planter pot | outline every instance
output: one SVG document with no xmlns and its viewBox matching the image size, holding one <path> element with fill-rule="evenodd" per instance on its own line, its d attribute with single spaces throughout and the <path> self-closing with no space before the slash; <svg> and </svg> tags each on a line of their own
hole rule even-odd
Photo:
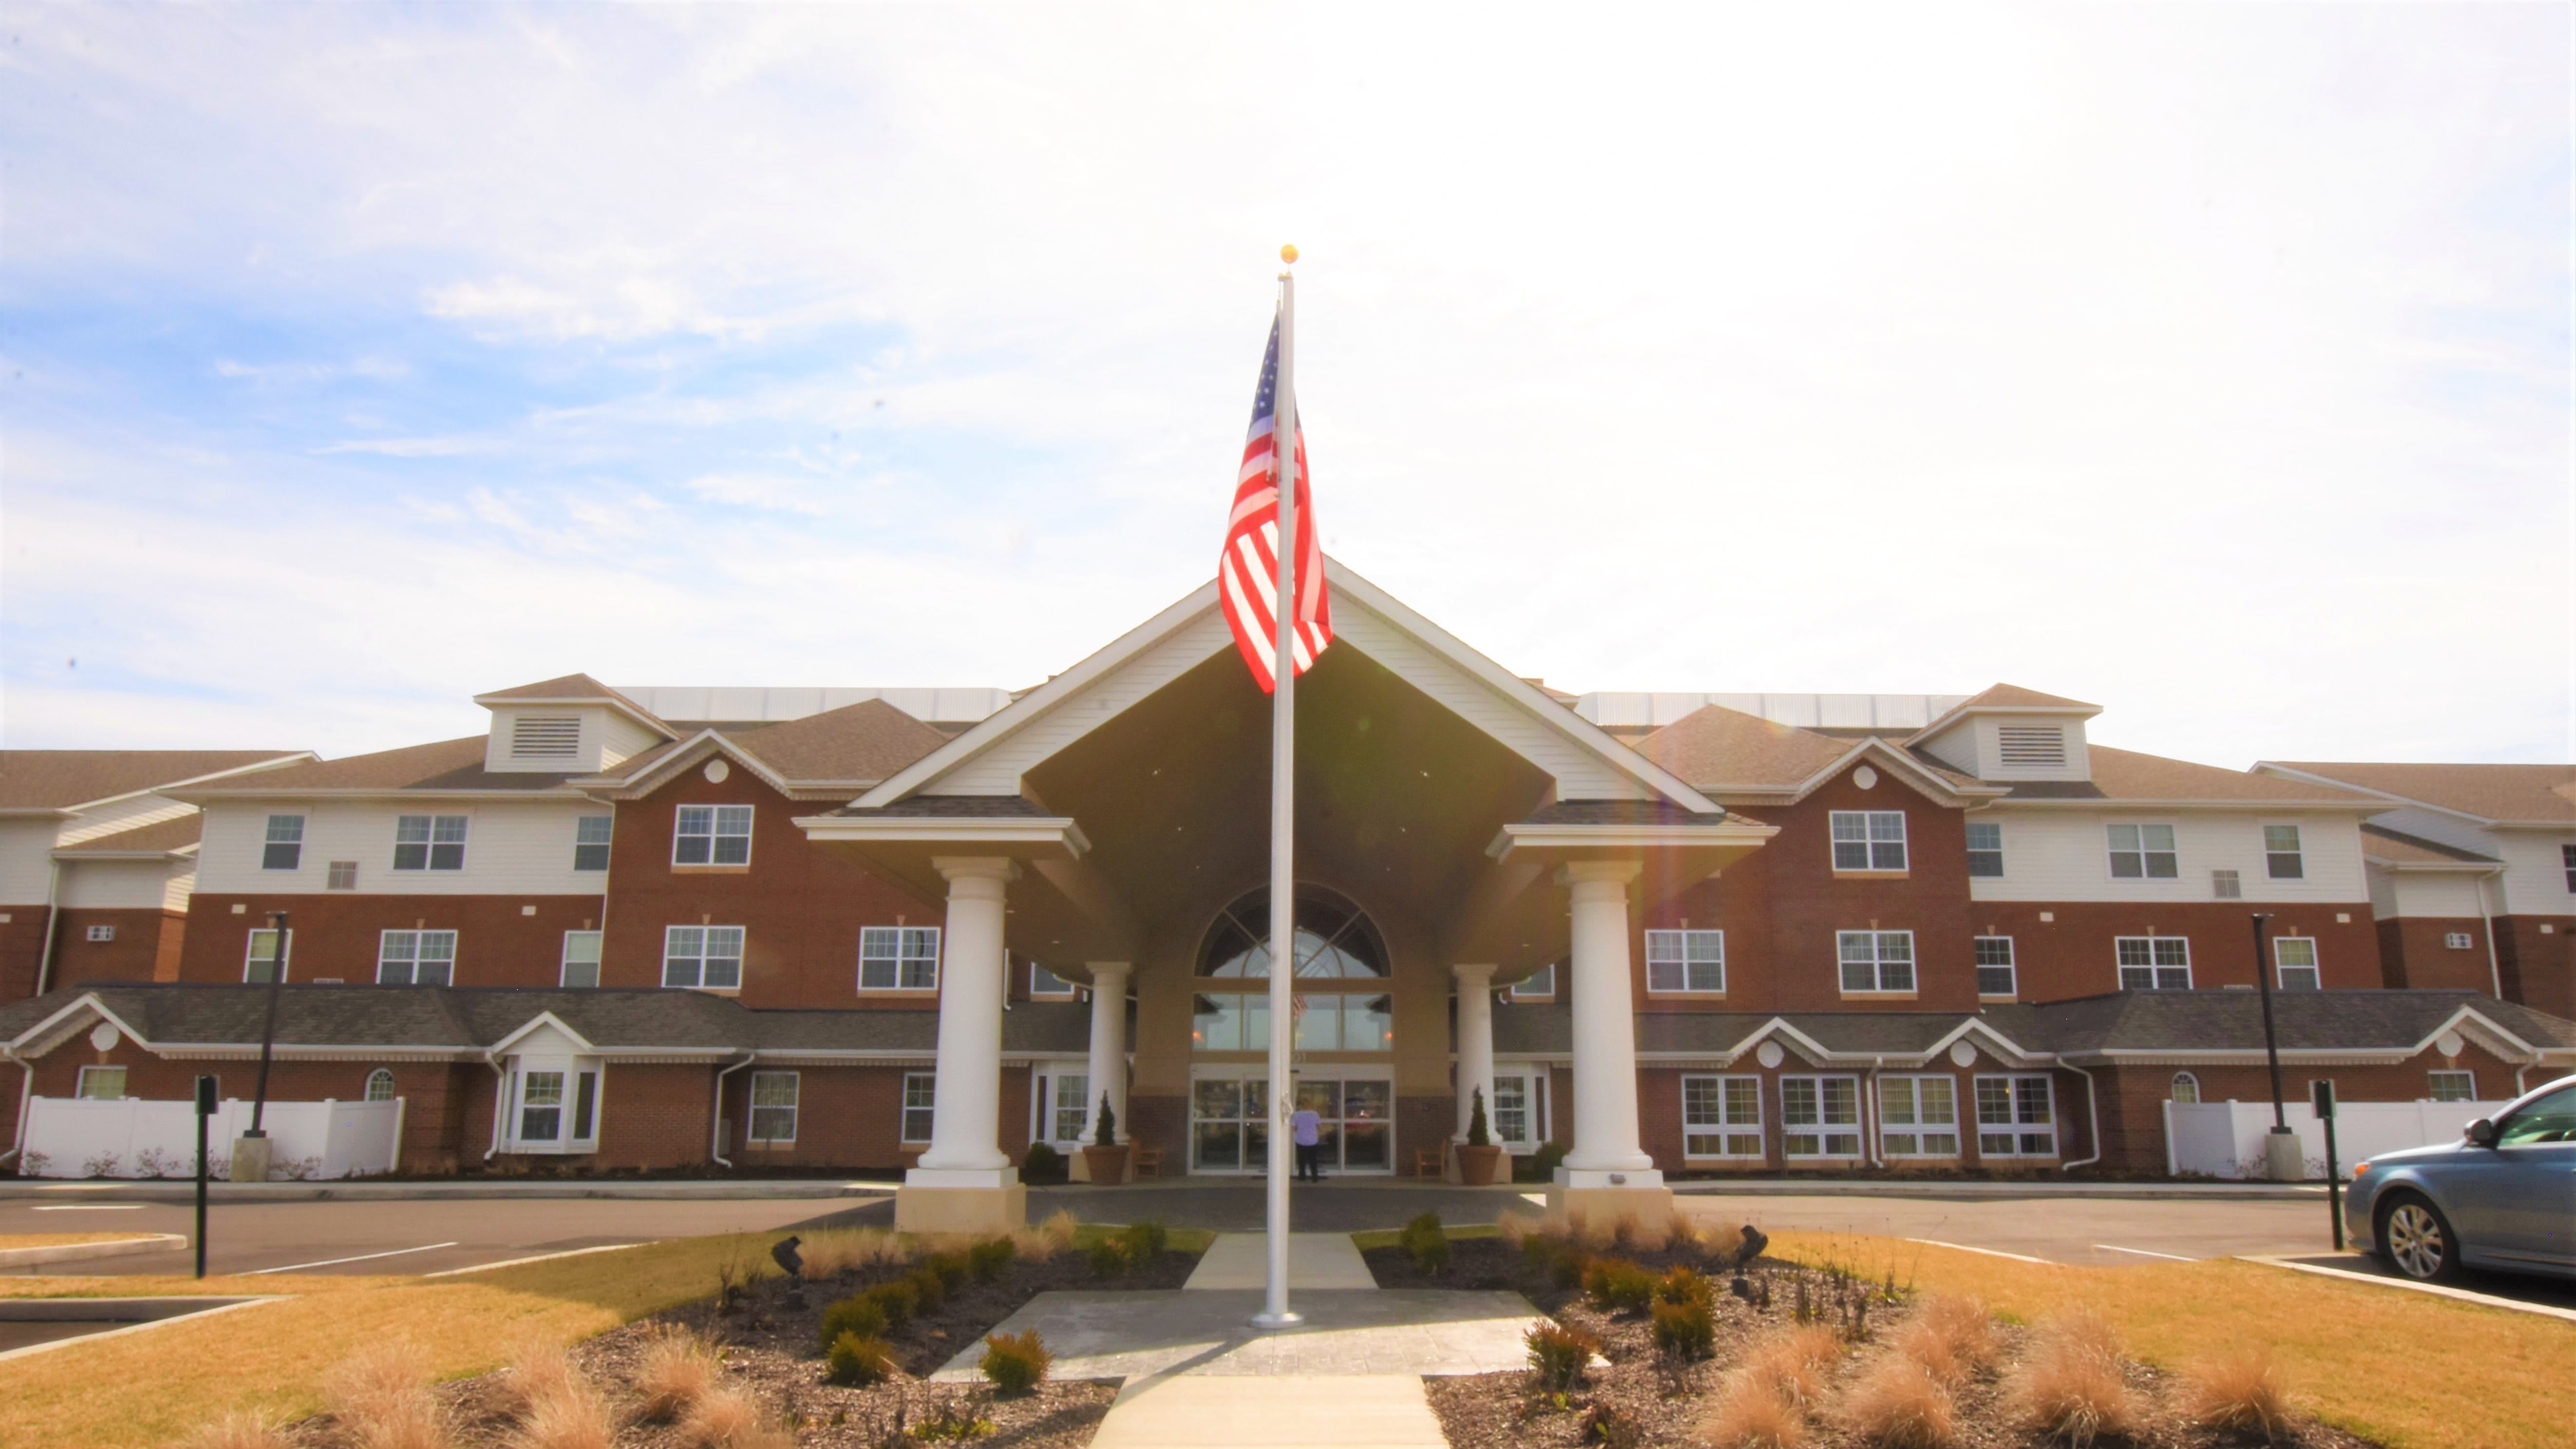
<svg viewBox="0 0 2576 1449">
<path fill-rule="evenodd" d="M 1466 1185 L 1490 1185 L 1499 1180 L 1499 1174 L 1506 1151 L 1498 1145 L 1475 1146 L 1462 1144 L 1455 1149 L 1459 1160 L 1462 1179 Z"/>
<path fill-rule="evenodd" d="M 1130 1150 L 1128 1144 L 1109 1147 L 1087 1146 L 1082 1149 L 1091 1182 L 1097 1185 L 1111 1185 L 1125 1182 Z"/>
</svg>

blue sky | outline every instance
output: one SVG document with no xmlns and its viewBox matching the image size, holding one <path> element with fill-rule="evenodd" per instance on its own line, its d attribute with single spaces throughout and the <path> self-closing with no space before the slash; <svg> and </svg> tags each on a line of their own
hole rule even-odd
<svg viewBox="0 0 2576 1449">
<path fill-rule="evenodd" d="M 1510 667 L 1570 689 L 1969 691 L 2001 678 L 2107 704 L 2100 740 L 2237 766 L 2256 758 L 2570 758 L 2569 17 L 2555 6 L 1781 8 L 1581 21 L 1539 9 L 1464 29 L 1434 16 L 1319 7 L 1283 31 L 1229 11 L 819 7 L 13 7 L 0 62 L 0 734 L 11 747 L 293 745 L 342 754 L 479 730 L 469 694 L 579 669 L 626 684 L 1025 685 L 1062 670 L 1210 572 L 1283 240 L 1302 245 L 1300 379 L 1328 548 Z"/>
</svg>

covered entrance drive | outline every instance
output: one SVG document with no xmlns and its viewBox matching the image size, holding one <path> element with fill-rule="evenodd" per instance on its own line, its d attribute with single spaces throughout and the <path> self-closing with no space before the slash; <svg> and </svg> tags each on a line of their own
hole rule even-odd
<svg viewBox="0 0 2576 1449">
<path fill-rule="evenodd" d="M 1291 1104 L 1303 1099 L 1325 1118 L 1328 1170 L 1351 1174 L 1409 1172 L 1417 1152 L 1464 1139 L 1469 1094 L 1482 1091 L 1498 1129 L 1525 1142 L 1550 1119 L 1538 1080 L 1516 1080 L 1508 1102 L 1496 1090 L 1490 992 L 1560 962 L 1575 1023 L 1572 1142 L 1561 1191 L 1661 1194 L 1660 1177 L 1638 1143 L 1629 937 L 1633 907 L 1689 886 L 1760 845 L 1772 828 L 1728 816 L 1695 791 L 1335 563 L 1328 566 L 1338 637 L 1299 684 L 1296 1019 L 1269 1021 L 1266 877 L 1269 705 L 1236 656 L 1211 585 L 843 807 L 799 819 L 801 828 L 917 891 L 947 895 L 934 1136 L 899 1201 L 899 1222 L 947 1228 L 1017 1213 L 1016 1172 L 995 1144 L 1003 951 L 1031 958 L 1064 979 L 1097 987 L 1085 1139 L 1106 1096 L 1121 1137 L 1158 1152 L 1165 1172 L 1253 1174 Z M 1294 1031 L 1299 1081 L 1286 1101 L 1268 1089 L 1265 1055 L 1274 1028 Z"/>
</svg>

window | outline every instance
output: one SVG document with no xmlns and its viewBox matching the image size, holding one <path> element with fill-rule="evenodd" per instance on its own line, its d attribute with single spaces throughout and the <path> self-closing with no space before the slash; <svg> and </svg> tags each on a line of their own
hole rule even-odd
<svg viewBox="0 0 2576 1449">
<path fill-rule="evenodd" d="M 2263 828 L 2267 873 L 2268 878 L 2278 880 L 2304 878 L 2300 827 L 2294 825 L 2266 824 Z"/>
<path fill-rule="evenodd" d="M 1846 931 L 1838 933 L 1842 989 L 1845 993 L 1868 992 L 1909 992 L 1915 990 L 1913 939 L 1910 931 Z"/>
<path fill-rule="evenodd" d="M 1858 1077 L 1848 1076 L 1785 1076 L 1780 1079 L 1784 1155 L 1790 1157 L 1859 1157 L 1860 1150 Z"/>
<path fill-rule="evenodd" d="M 2428 1086 L 2431 1100 L 2438 1102 L 2463 1102 L 2476 1100 L 2474 1074 L 2469 1071 L 2436 1070 L 2428 1072 Z"/>
<path fill-rule="evenodd" d="M 1532 973 L 1521 981 L 1513 984 L 1509 991 L 1515 999 L 1552 998 L 1556 993 L 1557 966 L 1552 963 Z"/>
<path fill-rule="evenodd" d="M 468 817 L 461 815 L 398 815 L 393 868 L 398 871 L 454 871 L 463 869 Z"/>
<path fill-rule="evenodd" d="M 862 928 L 859 991 L 934 990 L 938 986 L 939 927 L 876 927 Z"/>
<path fill-rule="evenodd" d="M 1315 886 L 1299 886 L 1294 898 L 1293 976 L 1300 978 L 1382 978 L 1388 976 L 1390 956 L 1371 918 L 1344 898 Z M 1210 928 L 1200 947 L 1197 974 L 1203 977 L 1267 977 L 1271 972 L 1269 888 L 1257 887 L 1229 904 Z"/>
<path fill-rule="evenodd" d="M 116 927 L 112 924 L 94 924 L 86 927 L 86 939 L 91 942 L 104 943 L 115 941 Z"/>
<path fill-rule="evenodd" d="M 565 932 L 562 951 L 560 985 L 570 989 L 592 989 L 599 986 L 603 933 L 594 929 Z"/>
<path fill-rule="evenodd" d="M 2285 937 L 2274 939 L 2272 946 L 2277 973 L 2277 988 L 2286 991 L 2314 991 L 2321 988 L 2316 941 L 2312 938 Z"/>
<path fill-rule="evenodd" d="M 2198 1104 L 2201 1099 L 2201 1089 L 2196 1076 L 2189 1072 L 2179 1072 L 2172 1077 L 2170 1088 L 2170 1097 L 2173 1102 L 2184 1104 Z"/>
<path fill-rule="evenodd" d="M 1956 1157 L 1960 1153 L 1954 1079 L 1947 1075 L 1887 1076 L 1879 1077 L 1881 1152 L 1887 1157 Z"/>
<path fill-rule="evenodd" d="M 389 930 L 382 932 L 376 978 L 378 984 L 440 986 L 452 985 L 457 938 L 455 930 Z"/>
<path fill-rule="evenodd" d="M 1973 878 L 2001 878 L 2004 874 L 2004 864 L 2001 826 L 1996 822 L 1969 822 L 1966 827 L 1968 875 Z"/>
<path fill-rule="evenodd" d="M 354 861 L 332 861 L 327 864 L 326 890 L 335 891 L 356 891 L 358 863 Z"/>
<path fill-rule="evenodd" d="M 1647 965 L 1647 989 L 1653 993 L 1688 992 L 1722 992 L 1726 989 L 1722 930 L 1648 930 L 1645 934 Z"/>
<path fill-rule="evenodd" d="M 128 1069 L 121 1066 L 85 1066 L 79 1069 L 76 1090 L 77 1096 L 84 1099 L 101 1100 L 118 1100 L 125 1096 Z"/>
<path fill-rule="evenodd" d="M 1761 1158 L 1764 1154 L 1759 1078 L 1748 1076 L 1685 1075 L 1682 1080 L 1684 1145 L 1686 1157 Z"/>
<path fill-rule="evenodd" d="M 396 1091 L 396 1078 L 388 1068 L 379 1068 L 370 1072 L 364 1084 L 362 1100 L 370 1102 L 393 1101 Z"/>
<path fill-rule="evenodd" d="M 2006 997 L 2017 995 L 2013 937 L 1981 936 L 1974 939 L 1974 954 L 1978 995 Z"/>
<path fill-rule="evenodd" d="M 2576 1087 L 2558 1090 L 2527 1104 L 2498 1124 L 2497 1146 L 2504 1147 L 2526 1144 L 2576 1142 Z"/>
<path fill-rule="evenodd" d="M 614 817 L 604 815 L 592 816 L 576 817 L 576 835 L 573 869 L 579 872 L 605 872 L 608 868 Z"/>
<path fill-rule="evenodd" d="M 935 1073 L 907 1073 L 904 1078 L 900 1140 L 905 1143 L 927 1143 L 931 1138 L 934 1123 Z"/>
<path fill-rule="evenodd" d="M 1081 1141 L 1089 1118 L 1087 1074 L 1080 1072 L 1058 1072 L 1052 1077 L 1050 1091 L 1052 1102 L 1051 1120 L 1043 1124 L 1049 1140 L 1065 1142 Z"/>
<path fill-rule="evenodd" d="M 1532 1148 L 1545 1134 L 1546 1070 L 1540 1068 L 1527 1071 L 1500 1071 L 1495 1076 L 1490 1123 L 1495 1139 L 1509 1148 Z"/>
<path fill-rule="evenodd" d="M 510 755 L 521 759 L 572 758 L 578 754 L 580 730 L 579 717 L 538 717 L 522 716 L 513 719 Z"/>
<path fill-rule="evenodd" d="M 1980 1154 L 1987 1157 L 2055 1157 L 2057 1152 L 2049 1077 L 2042 1075 L 2023 1076 L 1980 1076 L 1975 1080 Z"/>
<path fill-rule="evenodd" d="M 1905 815 L 1897 811 L 1878 812 L 1830 811 L 1833 868 L 1838 871 L 1902 871 L 1907 869 Z"/>
<path fill-rule="evenodd" d="M 2450 932 L 2445 935 L 2446 948 L 2454 950 L 2473 950 L 2474 942 L 2472 934 L 2468 932 Z"/>
<path fill-rule="evenodd" d="M 1305 995 L 1294 1024 L 1294 1048 L 1299 1051 L 1381 1052 L 1391 1050 L 1391 996 Z M 1239 1005 L 1244 1050 L 1257 1050 L 1268 1046 L 1267 997 L 1261 996 L 1196 998 L 1200 1012 L 1215 1004 L 1219 1015 L 1202 1019 L 1211 1049 L 1222 1049 L 1229 1008 Z"/>
<path fill-rule="evenodd" d="M 752 1143 L 791 1144 L 795 1139 L 800 1074 L 793 1072 L 753 1072 L 750 1086 L 750 1116 L 748 1138 Z"/>
<path fill-rule="evenodd" d="M 2007 725 L 1997 727 L 1998 756 L 2001 766 L 2017 768 L 2047 768 L 2062 767 L 2068 762 L 2062 725 Z"/>
<path fill-rule="evenodd" d="M 2174 828 L 2171 824 L 2112 824 L 2107 827 L 2111 876 L 2118 879 L 2171 879 L 2179 877 Z"/>
<path fill-rule="evenodd" d="M 1269 1003 L 1267 995 L 1200 994 L 1193 997 L 1192 1046 L 1196 1051 L 1265 1050 L 1269 1039 Z M 1327 1023 L 1336 1033 L 1339 1028 L 1332 997 L 1319 998 L 1323 1017 L 1316 1028 L 1301 1028 L 1309 1035 L 1319 1034 Z M 1309 1012 L 1319 1003 L 1310 997 Z"/>
<path fill-rule="evenodd" d="M 2576 844 L 2561 845 L 2562 864 L 2569 893 L 2576 893 Z"/>
<path fill-rule="evenodd" d="M 255 984 L 267 983 L 271 978 L 271 971 L 281 953 L 274 929 L 258 928 L 249 932 L 246 946 L 244 982 Z M 293 932 L 291 926 L 286 933 L 283 953 L 285 970 L 283 979 L 291 979 L 292 940 Z"/>
<path fill-rule="evenodd" d="M 747 865 L 750 853 L 754 809 L 747 805 L 723 805 L 719 806 L 682 806 L 677 810 L 673 862 L 680 865 Z"/>
<path fill-rule="evenodd" d="M 306 817 L 301 815 L 283 814 L 267 816 L 261 869 L 275 871 L 294 871 L 300 867 L 300 855 Z"/>
<path fill-rule="evenodd" d="M 1032 997 L 1060 997 L 1075 995 L 1077 988 L 1074 983 L 1063 979 L 1039 964 L 1032 962 L 1030 966 L 1030 979 L 1029 992 Z"/>
<path fill-rule="evenodd" d="M 519 1138 L 522 1142 L 552 1143 L 562 1138 L 565 1074 L 561 1071 L 529 1071 L 521 1075 Z"/>
<path fill-rule="evenodd" d="M 2188 990 L 2191 985 L 2188 939 L 2183 937 L 2115 937 L 2115 950 L 2122 990 Z"/>
<path fill-rule="evenodd" d="M 664 987 L 730 990 L 740 987 L 745 930 L 737 926 L 673 926 L 667 928 L 663 974 Z"/>
<path fill-rule="evenodd" d="M 2211 874 L 2213 899 L 2233 900 L 2242 898 L 2241 874 L 2236 869 L 2212 869 Z"/>
</svg>

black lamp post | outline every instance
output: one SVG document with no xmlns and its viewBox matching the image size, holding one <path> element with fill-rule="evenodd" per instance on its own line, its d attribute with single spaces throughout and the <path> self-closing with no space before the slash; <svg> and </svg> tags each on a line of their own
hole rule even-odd
<svg viewBox="0 0 2576 1449">
<path fill-rule="evenodd" d="M 2281 1141 L 2295 1137 L 2286 1121 L 2286 1111 L 2273 1002 L 2272 977 L 2268 955 L 2266 929 L 2272 915 L 2256 911 L 2251 918 L 2256 969 L 2275 1122 L 2267 1141 L 2266 1172 L 2275 1180 L 2296 1180 L 2282 1175 L 2298 1169 L 2303 1160 L 2294 1145 L 2288 1150 L 2286 1166 Z"/>
<path fill-rule="evenodd" d="M 273 944 L 254 1106 L 253 1124 L 245 1135 L 251 1138 L 264 1138 L 264 1107 L 273 1055 L 274 1038 L 288 955 L 288 912 L 271 910 L 268 914 L 273 937 Z"/>
</svg>

